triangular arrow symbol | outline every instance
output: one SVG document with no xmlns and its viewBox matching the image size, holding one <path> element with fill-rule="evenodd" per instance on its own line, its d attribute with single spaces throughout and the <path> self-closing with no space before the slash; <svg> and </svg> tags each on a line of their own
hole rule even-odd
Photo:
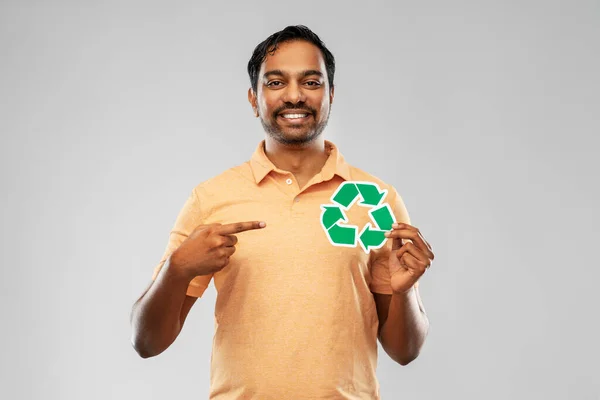
<svg viewBox="0 0 600 400">
<path fill-rule="evenodd" d="M 324 211 L 322 215 L 322 222 L 326 230 L 327 230 L 336 223 L 340 219 L 345 222 L 348 221 L 346 217 L 339 207 L 334 205 L 323 205 L 322 208 Z"/>
<path fill-rule="evenodd" d="M 363 199 L 364 200 L 358 204 L 363 205 L 367 205 L 374 206 L 378 205 L 388 191 L 384 189 L 380 193 L 377 186 L 373 184 L 355 183 Z"/>
<path fill-rule="evenodd" d="M 386 239 L 384 235 L 384 231 L 371 229 L 372 225 L 368 222 L 363 230 L 360 234 L 360 242 L 364 250 L 365 250 L 368 254 L 371 248 L 379 248 L 384 243 Z"/>
</svg>

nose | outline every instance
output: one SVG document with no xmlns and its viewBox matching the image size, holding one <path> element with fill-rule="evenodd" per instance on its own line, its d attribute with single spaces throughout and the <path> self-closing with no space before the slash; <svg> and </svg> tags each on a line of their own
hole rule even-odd
<svg viewBox="0 0 600 400">
<path fill-rule="evenodd" d="M 289 103 L 296 104 L 299 102 L 303 102 L 306 100 L 305 95 L 300 85 L 295 82 L 290 82 L 285 89 L 282 100 Z"/>
</svg>

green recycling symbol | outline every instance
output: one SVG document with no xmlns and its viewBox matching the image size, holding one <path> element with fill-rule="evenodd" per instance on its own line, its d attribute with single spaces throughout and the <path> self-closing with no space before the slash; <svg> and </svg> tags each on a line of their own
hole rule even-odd
<svg viewBox="0 0 600 400">
<path fill-rule="evenodd" d="M 364 251 L 368 254 L 370 250 L 382 247 L 388 239 L 384 236 L 384 232 L 392 229 L 392 224 L 396 222 L 389 204 L 382 202 L 387 193 L 386 189 L 381 190 L 377 184 L 371 182 L 353 181 L 344 181 L 336 190 L 330 199 L 333 204 L 321 205 L 321 223 L 331 244 L 335 246 L 354 247 L 359 243 Z M 371 208 L 368 213 L 375 225 L 368 222 L 358 234 L 358 226 L 341 224 L 348 221 L 344 211 L 349 209 L 358 198 L 363 199 L 357 205 Z"/>
</svg>

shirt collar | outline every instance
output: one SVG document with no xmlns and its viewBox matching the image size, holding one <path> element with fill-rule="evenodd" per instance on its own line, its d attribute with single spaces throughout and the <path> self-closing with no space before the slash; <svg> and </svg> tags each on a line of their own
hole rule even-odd
<svg viewBox="0 0 600 400">
<path fill-rule="evenodd" d="M 328 152 L 329 156 L 320 173 L 323 180 L 330 180 L 335 174 L 341 177 L 345 180 L 351 180 L 349 166 L 335 144 L 327 140 L 324 141 L 326 151 Z M 286 173 L 275 166 L 266 155 L 264 146 L 266 140 L 262 140 L 258 145 L 250 160 L 250 165 L 257 185 L 272 171 Z"/>
</svg>

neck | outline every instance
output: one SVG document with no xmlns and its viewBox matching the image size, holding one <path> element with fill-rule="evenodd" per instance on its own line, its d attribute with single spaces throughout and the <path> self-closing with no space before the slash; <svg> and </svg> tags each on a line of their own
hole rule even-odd
<svg viewBox="0 0 600 400">
<path fill-rule="evenodd" d="M 283 144 L 268 136 L 265 138 L 265 153 L 274 165 L 281 170 L 288 171 L 296 176 L 311 177 L 320 172 L 327 160 L 328 156 L 323 137 L 318 137 L 309 143 L 299 146 L 291 146 Z"/>
</svg>

